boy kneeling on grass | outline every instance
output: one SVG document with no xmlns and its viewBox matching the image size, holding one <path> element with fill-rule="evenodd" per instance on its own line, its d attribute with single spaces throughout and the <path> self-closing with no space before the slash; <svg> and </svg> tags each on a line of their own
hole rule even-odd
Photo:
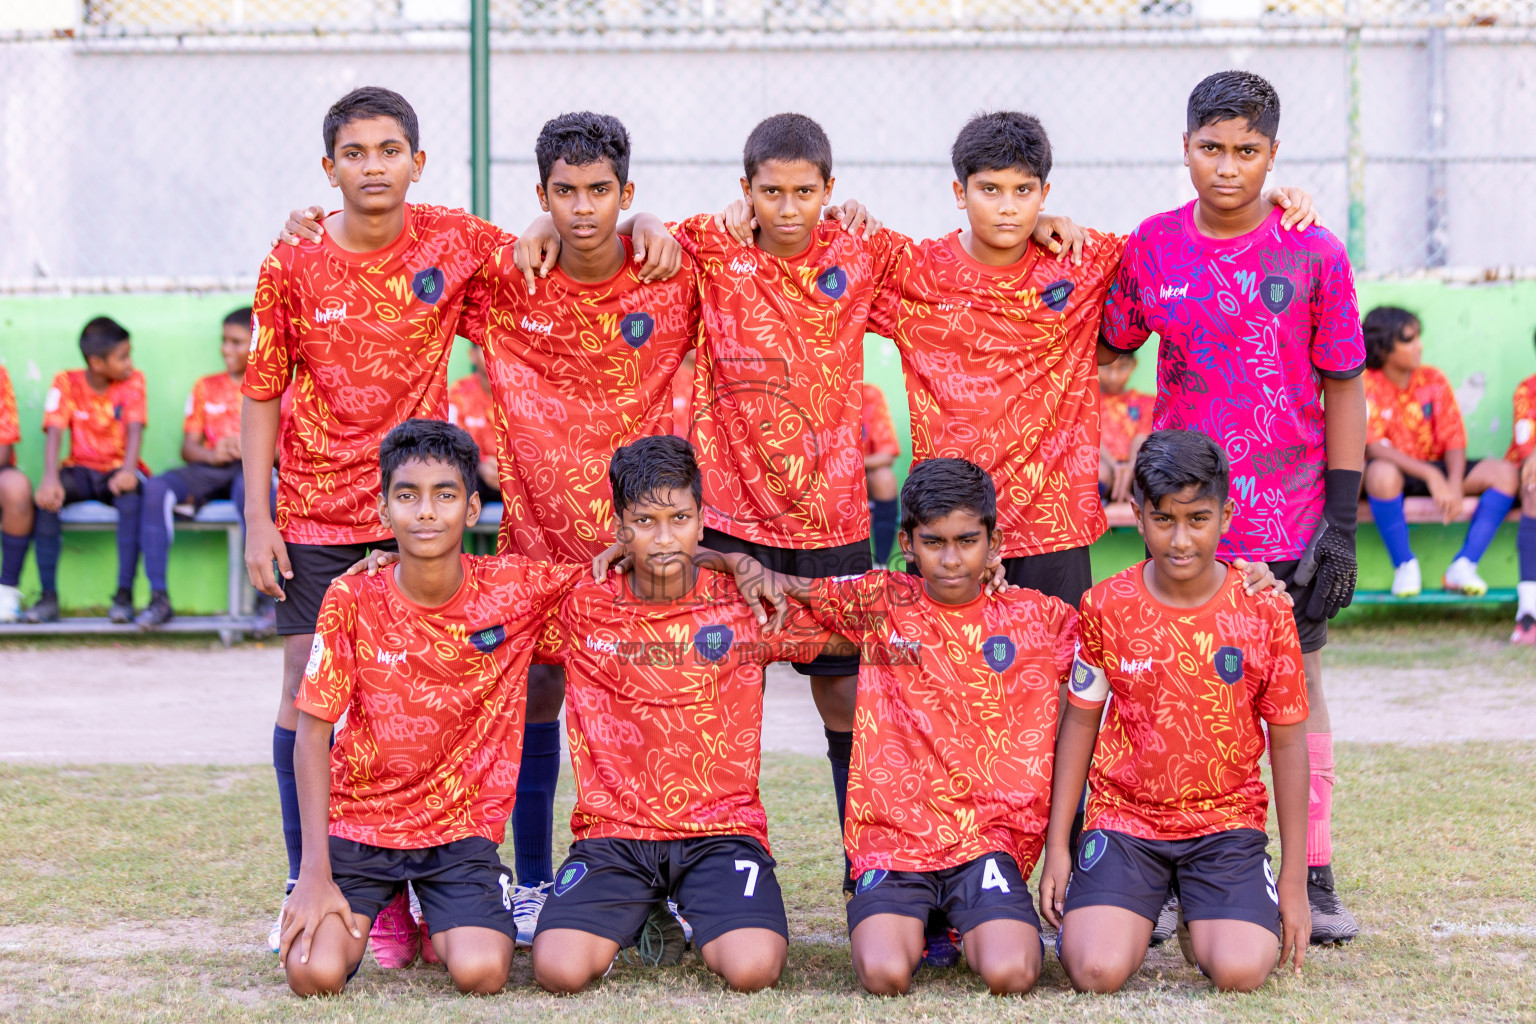
<svg viewBox="0 0 1536 1024">
<path fill-rule="evenodd" d="M 1311 930 L 1305 852 L 1308 801 L 1307 694 L 1296 625 L 1283 597 L 1246 592 L 1237 568 L 1215 559 L 1218 542 L 1233 518 L 1228 457 L 1211 439 L 1195 431 L 1165 430 L 1152 434 L 1137 454 L 1133 503 L 1150 558 L 1095 586 L 1081 602 L 1079 654 L 1072 665 L 1067 708 L 1057 740 L 1052 812 L 1041 885 L 1041 910 L 1059 929 L 1058 954 L 1073 987 L 1080 991 L 1116 992 L 1139 967 L 1170 884 L 1178 895 L 1184 918 L 1178 933 L 1183 954 L 1222 990 L 1251 991 L 1262 985 L 1279 959 L 1300 970 Z M 1267 723 L 1282 852 L 1278 883 L 1265 848 L 1268 795 L 1259 773 Z M 1089 783 L 1087 825 L 1073 856 L 1068 840 L 1073 814 L 1086 777 Z M 1115 698 L 1100 729 L 1101 712 L 1111 692 Z"/>
</svg>

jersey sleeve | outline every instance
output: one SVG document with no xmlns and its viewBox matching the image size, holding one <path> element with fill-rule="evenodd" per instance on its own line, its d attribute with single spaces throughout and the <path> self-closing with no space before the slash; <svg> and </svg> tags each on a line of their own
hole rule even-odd
<svg viewBox="0 0 1536 1024">
<path fill-rule="evenodd" d="M 872 260 L 875 288 L 868 322 L 872 330 L 885 337 L 890 337 L 890 330 L 894 329 L 894 314 L 898 310 L 905 273 L 911 269 L 915 260 L 915 245 L 910 237 L 888 228 L 883 229 L 864 242 Z"/>
<path fill-rule="evenodd" d="M 147 424 L 147 388 L 145 379 L 141 371 L 136 370 L 128 380 L 128 386 L 123 405 L 122 420 L 127 424 Z"/>
<path fill-rule="evenodd" d="M 564 664 L 566 657 L 572 649 L 572 635 L 568 627 L 564 613 L 568 599 L 562 599 L 551 611 L 537 638 L 533 649 L 532 660 L 539 664 Z"/>
<path fill-rule="evenodd" d="M 253 302 L 252 340 L 242 387 L 244 394 L 258 401 L 268 401 L 279 398 L 291 382 L 298 338 L 289 310 L 291 283 L 291 270 L 275 250 L 263 261 Z"/>
<path fill-rule="evenodd" d="M 357 625 L 357 605 L 355 597 L 345 583 L 330 586 L 322 605 L 309 657 L 295 702 L 296 708 L 332 724 L 339 719 L 350 701 L 356 676 L 355 637 Z"/>
<path fill-rule="evenodd" d="M 783 661 L 802 663 L 813 661 L 835 637 L 834 633 L 819 622 L 809 609 L 791 601 L 788 613 L 780 630 L 771 635 L 763 635 L 753 620 L 751 624 L 756 639 L 751 646 L 751 661 L 761 664 Z"/>
<path fill-rule="evenodd" d="M 1081 610 L 1076 620 L 1076 637 L 1072 659 L 1068 672 L 1068 699 L 1073 705 L 1091 710 L 1102 707 L 1109 697 L 1109 687 L 1104 667 L 1107 663 L 1102 626 L 1102 614 L 1091 591 L 1083 596 Z"/>
<path fill-rule="evenodd" d="M 1140 300 L 1141 292 L 1140 267 L 1143 249 L 1143 240 L 1139 231 L 1126 239 L 1116 273 L 1108 289 L 1101 319 L 1101 340 L 1108 346 L 1118 351 L 1137 351 L 1150 335 Z"/>
<path fill-rule="evenodd" d="M 19 415 L 15 393 L 9 377 L 4 368 L 0 366 L 0 444 L 14 445 L 20 441 Z"/>
<path fill-rule="evenodd" d="M 74 410 L 73 392 L 70 386 L 68 372 L 62 371 L 56 375 L 45 398 L 42 426 L 43 430 L 58 429 L 69 432 Z"/>
<path fill-rule="evenodd" d="M 1314 367 L 1324 376 L 1336 379 L 1350 379 L 1361 374 L 1365 365 L 1365 353 L 1360 315 L 1352 270 L 1346 251 L 1330 234 L 1333 251 L 1323 265 L 1321 280 L 1315 289 L 1312 302 L 1313 336 L 1310 352 Z"/>
<path fill-rule="evenodd" d="M 893 585 L 890 572 L 875 570 L 860 575 L 815 579 L 810 589 L 809 611 L 812 617 L 823 626 L 859 644 L 883 642 L 890 632 L 888 588 Z"/>
<path fill-rule="evenodd" d="M 1511 444 L 1506 454 L 1506 460 L 1520 464 L 1536 452 L 1536 375 L 1524 381 L 1516 388 L 1513 398 L 1513 424 Z"/>
<path fill-rule="evenodd" d="M 467 283 L 457 334 L 476 345 L 483 345 L 490 314 L 496 295 L 498 282 L 502 276 L 520 277 L 515 262 L 516 237 L 488 225 L 494 230 L 499 243 L 492 248 Z"/>
<path fill-rule="evenodd" d="M 722 254 L 726 249 L 727 243 L 735 244 L 733 239 L 714 226 L 714 214 L 699 214 L 676 223 L 668 224 L 668 228 L 687 254 L 700 263 L 709 256 Z"/>
<path fill-rule="evenodd" d="M 1289 609 L 1282 606 L 1271 592 L 1259 596 L 1270 624 L 1269 666 L 1260 691 L 1256 696 L 1256 707 L 1264 721 L 1277 725 L 1292 725 L 1305 721 L 1309 715 L 1305 675 L 1295 620 Z"/>
<path fill-rule="evenodd" d="M 864 390 L 865 404 L 863 412 L 864 442 L 864 452 L 865 456 L 877 454 L 900 456 L 901 450 L 889 409 L 883 391 L 877 387 L 870 386 Z"/>
<path fill-rule="evenodd" d="M 1454 392 L 1444 374 L 1437 372 L 1435 381 L 1434 416 L 1433 420 L 1434 446 L 1437 451 L 1442 452 L 1452 449 L 1466 449 L 1467 439 L 1464 424 Z"/>
</svg>

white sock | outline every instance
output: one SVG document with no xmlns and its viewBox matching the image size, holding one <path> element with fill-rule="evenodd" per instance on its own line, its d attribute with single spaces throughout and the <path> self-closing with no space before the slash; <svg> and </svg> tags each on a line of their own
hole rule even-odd
<svg viewBox="0 0 1536 1024">
<path fill-rule="evenodd" d="M 1520 581 L 1517 585 L 1517 595 L 1518 605 L 1517 618 L 1529 615 L 1536 618 L 1536 581 Z"/>
</svg>

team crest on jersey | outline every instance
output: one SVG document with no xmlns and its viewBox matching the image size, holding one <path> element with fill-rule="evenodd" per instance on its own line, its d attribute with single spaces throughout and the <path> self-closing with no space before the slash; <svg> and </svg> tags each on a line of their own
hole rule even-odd
<svg viewBox="0 0 1536 1024">
<path fill-rule="evenodd" d="M 1002 673 L 1014 662 L 1016 655 L 1016 646 L 1010 638 L 1004 635 L 995 635 L 987 638 L 983 643 L 982 652 L 986 663 L 996 672 Z"/>
<path fill-rule="evenodd" d="M 888 871 L 884 869 L 871 869 L 864 872 L 859 878 L 856 885 L 856 889 L 858 893 L 868 892 L 883 882 L 888 875 Z"/>
<path fill-rule="evenodd" d="M 1424 420 L 1429 421 L 1433 419 L 1434 411 L 1434 403 L 1432 402 L 1426 402 L 1421 405 L 1421 412 Z"/>
<path fill-rule="evenodd" d="M 123 418 L 123 405 L 120 403 L 113 405 L 113 419 L 120 422 Z"/>
<path fill-rule="evenodd" d="M 694 639 L 694 646 L 700 656 L 709 661 L 719 661 L 725 657 L 731 646 L 734 634 L 729 627 L 720 625 L 701 626 Z"/>
<path fill-rule="evenodd" d="M 1242 678 L 1244 657 L 1242 650 L 1236 647 L 1228 646 L 1223 646 L 1216 651 L 1213 657 L 1213 663 L 1219 677 L 1224 682 L 1230 685 L 1234 684 Z"/>
<path fill-rule="evenodd" d="M 634 312 L 624 316 L 620 322 L 620 334 L 623 340 L 633 348 L 639 348 L 650 338 L 654 330 L 655 321 L 651 314 L 644 312 Z"/>
<path fill-rule="evenodd" d="M 1040 299 L 1053 311 L 1060 312 L 1065 308 L 1067 301 L 1075 286 L 1072 281 L 1063 279 L 1047 286 L 1040 292 Z"/>
<path fill-rule="evenodd" d="M 1140 420 L 1142 413 L 1141 407 L 1133 406 L 1127 409 L 1127 417 L 1134 422 Z"/>
<path fill-rule="evenodd" d="M 1082 693 L 1088 690 L 1093 684 L 1095 678 L 1092 668 L 1079 658 L 1074 657 L 1069 679 L 1069 684 L 1073 692 Z"/>
<path fill-rule="evenodd" d="M 563 866 L 553 888 L 553 894 L 557 897 L 562 896 L 582 880 L 589 870 L 583 862 L 571 862 Z"/>
<path fill-rule="evenodd" d="M 1290 279 L 1280 275 L 1269 275 L 1261 282 L 1259 290 L 1261 301 L 1272 314 L 1279 315 L 1288 307 L 1295 295 L 1295 285 Z"/>
<path fill-rule="evenodd" d="M 817 287 L 823 294 L 832 299 L 839 299 L 844 295 L 847 285 L 847 274 L 843 269 L 837 266 L 832 266 L 819 271 L 816 281 Z"/>
<path fill-rule="evenodd" d="M 482 628 L 470 634 L 470 642 L 480 653 L 490 653 L 499 647 L 504 641 L 506 636 L 504 625 L 498 624 L 493 626 Z"/>
<path fill-rule="evenodd" d="M 441 298 L 445 289 L 445 278 L 443 272 L 435 266 L 431 266 L 420 271 L 414 276 L 412 283 L 412 291 L 418 299 L 431 305 L 435 305 Z"/>
<path fill-rule="evenodd" d="M 1088 871 L 1101 859 L 1108 847 L 1107 835 L 1098 830 L 1094 830 L 1081 836 L 1079 844 L 1079 866 L 1081 870 Z"/>
</svg>

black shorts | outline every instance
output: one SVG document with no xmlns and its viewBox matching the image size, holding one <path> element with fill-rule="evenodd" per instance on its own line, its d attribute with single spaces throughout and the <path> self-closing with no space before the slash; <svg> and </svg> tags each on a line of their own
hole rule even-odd
<svg viewBox="0 0 1536 1024">
<path fill-rule="evenodd" d="M 663 899 L 672 899 L 693 930 L 693 946 L 700 948 L 726 932 L 742 928 L 765 928 L 788 939 L 787 919 L 773 859 L 753 838 L 730 835 L 671 840 L 596 838 L 576 841 L 555 874 L 555 882 L 539 916 L 538 932 L 559 928 L 572 929 L 612 940 L 624 948 L 634 945 L 652 908 Z"/>
<path fill-rule="evenodd" d="M 1060 599 L 1075 608 L 1079 605 L 1082 595 L 1093 585 L 1089 547 L 1082 546 L 1059 551 L 1027 556 L 1019 556 L 1003 559 L 1005 578 L 1012 585 L 1029 588 Z M 909 561 L 906 567 L 909 574 L 918 575 L 917 566 Z"/>
<path fill-rule="evenodd" d="M 1431 497 L 1426 480 L 1406 473 L 1402 473 L 1404 478 L 1403 497 Z M 1428 460 L 1430 465 L 1434 466 L 1444 475 L 1448 475 L 1447 463 L 1443 460 Z M 1465 473 L 1469 474 L 1481 459 L 1468 458 L 1466 462 Z"/>
<path fill-rule="evenodd" d="M 408 881 L 414 887 L 430 932 L 434 934 L 458 927 L 471 926 L 495 929 L 514 939 L 517 931 L 512 912 L 513 873 L 501 864 L 495 843 L 480 837 L 471 837 L 429 848 L 406 850 L 379 847 L 330 836 L 331 875 L 353 911 L 373 919 L 401 892 Z"/>
<path fill-rule="evenodd" d="M 1185 840 L 1148 840 L 1109 830 L 1086 830 L 1080 839 L 1065 898 L 1065 913 L 1084 907 L 1115 905 L 1155 922 L 1171 886 L 1179 897 L 1184 920 L 1244 920 L 1264 927 L 1281 936 L 1278 892 L 1266 850 L 1267 834 L 1256 829 L 1238 829 Z"/>
<path fill-rule="evenodd" d="M 869 539 L 831 548 L 782 548 L 745 541 L 706 526 L 700 545 L 722 553 L 746 553 L 773 572 L 813 579 L 858 575 L 868 572 L 874 567 Z M 802 675 L 831 677 L 857 675 L 859 667 L 858 654 L 832 656 L 824 653 L 807 663 L 791 663 L 793 668 Z"/>
<path fill-rule="evenodd" d="M 286 548 L 294 578 L 285 580 L 279 574 L 278 581 L 286 596 L 285 600 L 276 602 L 276 632 L 280 637 L 315 633 L 320 608 L 330 583 L 374 549 L 398 551 L 395 539 L 389 538 L 378 542 L 359 544 L 331 545 L 286 544 Z"/>
<path fill-rule="evenodd" d="M 1002 919 L 1023 922 L 1040 931 L 1040 921 L 1027 886 L 1013 858 L 1006 853 L 992 853 L 955 867 L 927 872 L 870 870 L 860 875 L 846 909 L 850 934 L 864 920 L 875 914 L 894 914 L 927 921 L 932 910 L 941 910 L 962 935 L 986 921 Z"/>
<path fill-rule="evenodd" d="M 1310 619 L 1305 612 L 1309 601 L 1312 584 L 1296 585 L 1293 579 L 1300 560 L 1288 560 L 1268 563 L 1270 569 L 1276 578 L 1284 582 L 1293 601 L 1292 612 L 1297 628 L 1301 651 L 1305 654 L 1320 650 L 1326 645 L 1328 634 L 1328 619 Z"/>
<path fill-rule="evenodd" d="M 112 506 L 117 498 L 110 490 L 110 479 L 115 471 L 105 472 L 81 466 L 63 466 L 58 471 L 59 481 L 65 492 L 64 504 L 68 505 L 84 501 L 96 501 Z M 142 486 L 143 474 L 136 474 Z"/>
<path fill-rule="evenodd" d="M 189 464 L 167 471 L 163 476 L 174 476 L 182 483 L 187 495 L 186 500 L 199 508 L 213 500 L 230 498 L 233 485 L 243 474 L 242 462 L 238 460 L 224 465 Z"/>
</svg>

